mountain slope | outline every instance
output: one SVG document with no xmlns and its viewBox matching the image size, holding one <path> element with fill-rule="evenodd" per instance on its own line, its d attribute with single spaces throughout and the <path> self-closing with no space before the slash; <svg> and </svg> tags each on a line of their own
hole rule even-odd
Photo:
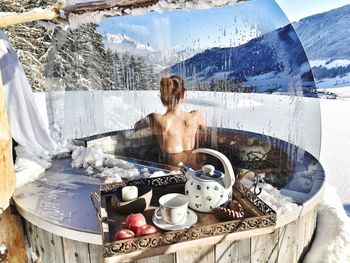
<svg viewBox="0 0 350 263">
<path fill-rule="evenodd" d="M 311 63 L 316 82 L 317 88 L 327 88 L 347 86 L 350 84 L 350 5 L 345 5 L 345 6 L 322 13 L 311 16 L 303 19 L 293 25 L 302 42 Z"/>
<path fill-rule="evenodd" d="M 310 60 L 330 59 L 342 59 L 346 58 L 350 59 L 350 4 L 342 7 L 319 14 L 307 17 L 294 24 L 293 25 L 303 45 Z"/>
<path fill-rule="evenodd" d="M 232 86 L 239 83 L 250 87 L 251 91 L 261 92 L 274 91 L 278 90 L 284 92 L 288 91 L 294 92 L 302 87 L 305 90 L 311 91 L 315 89 L 312 74 L 305 53 L 297 36 L 291 25 L 289 25 L 254 39 L 243 45 L 237 47 L 221 48 L 214 48 L 207 50 L 171 67 L 164 73 L 179 74 L 186 77 L 189 82 L 197 79 L 205 83 L 211 83 L 220 79 L 232 84 Z"/>
<path fill-rule="evenodd" d="M 339 8 L 305 18 L 294 24 L 276 30 L 254 39 L 243 45 L 237 47 L 223 48 L 214 48 L 207 50 L 169 68 L 167 72 L 171 74 L 180 74 L 190 80 L 200 80 L 208 83 L 218 79 L 236 83 L 242 83 L 249 86 L 253 91 L 262 92 L 280 91 L 285 92 L 292 86 L 303 86 L 303 90 L 312 91 L 315 87 L 311 82 L 314 76 L 318 87 L 328 87 L 350 85 L 350 4 Z M 308 60 L 309 59 L 312 69 L 312 74 Z"/>
</svg>

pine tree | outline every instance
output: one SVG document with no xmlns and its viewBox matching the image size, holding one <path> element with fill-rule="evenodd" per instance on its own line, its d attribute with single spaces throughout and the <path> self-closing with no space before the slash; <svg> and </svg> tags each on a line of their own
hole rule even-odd
<svg viewBox="0 0 350 263">
<path fill-rule="evenodd" d="M 123 89 L 122 81 L 123 79 L 121 69 L 121 60 L 119 55 L 117 54 L 119 53 L 113 53 L 112 56 L 113 69 L 112 76 L 113 90 L 118 90 Z"/>
<path fill-rule="evenodd" d="M 3 29 L 9 38 L 12 44 L 15 49 L 33 91 L 45 91 L 44 78 L 44 64 L 46 53 L 50 45 L 51 39 L 54 29 L 45 27 L 34 22 L 11 26 L 7 28 Z M 44 8 L 55 4 L 57 0 L 15 0 L 17 1 L 9 0 L 0 0 L 0 12 L 23 12 L 37 7 Z"/>
<path fill-rule="evenodd" d="M 132 56 L 131 54 L 129 62 L 130 78 L 130 84 L 131 90 L 135 90 L 136 88 L 136 83 L 137 85 L 139 81 L 138 77 L 139 77 L 137 70 L 138 70 L 136 63 L 136 60 L 133 54 Z"/>
<path fill-rule="evenodd" d="M 115 80 L 115 75 L 114 60 L 114 56 L 113 52 L 109 49 L 107 49 L 106 52 L 106 73 L 105 71 L 106 77 L 105 82 L 105 86 L 104 90 L 115 90 L 117 85 L 116 81 Z"/>
<path fill-rule="evenodd" d="M 110 61 L 108 61 L 107 54 L 102 41 L 102 36 L 96 32 L 97 24 L 88 24 L 71 31 L 66 35 L 57 30 L 54 38 L 58 40 L 52 45 L 48 63 L 54 63 L 48 69 L 45 74 L 47 77 L 54 76 L 60 79 L 59 85 L 56 84 L 56 89 L 67 90 L 106 90 L 111 89 L 112 85 L 108 69 Z M 58 72 L 52 72 L 52 70 L 56 71 Z"/>
</svg>

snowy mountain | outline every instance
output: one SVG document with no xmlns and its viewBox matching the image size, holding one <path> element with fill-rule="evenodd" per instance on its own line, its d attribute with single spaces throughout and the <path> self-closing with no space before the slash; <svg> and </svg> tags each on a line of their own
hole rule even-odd
<svg viewBox="0 0 350 263">
<path fill-rule="evenodd" d="M 301 40 L 303 45 L 310 60 L 327 60 L 332 59 L 334 60 L 347 58 L 350 59 L 350 51 L 349 47 L 350 43 L 350 4 L 342 7 L 301 19 L 299 22 L 292 24 Z"/>
<path fill-rule="evenodd" d="M 159 72 L 175 63 L 177 63 L 194 55 L 195 51 L 191 50 L 191 49 L 179 51 L 170 51 L 164 52 L 156 50 L 148 44 L 139 43 L 128 36 L 123 34 L 114 34 L 108 33 L 103 35 L 103 42 L 106 48 L 110 49 L 115 52 L 122 53 L 128 53 L 139 56 L 143 57 L 148 64 L 152 65 L 155 71 L 155 72 Z"/>
<path fill-rule="evenodd" d="M 315 87 L 310 83 L 313 73 L 318 87 L 343 86 L 350 84 L 350 4 L 340 8 L 305 18 L 296 23 L 289 25 L 256 38 L 241 46 L 226 48 L 214 48 L 207 50 L 169 68 L 163 73 L 178 74 L 185 76 L 190 83 L 198 80 L 209 83 L 206 88 L 212 89 L 211 83 L 225 80 L 229 90 L 237 90 L 232 83 L 239 83 L 245 87 L 249 87 L 248 91 L 265 92 L 285 92 L 289 89 L 288 79 L 292 79 L 304 87 L 304 92 L 313 92 Z M 308 56 L 312 69 L 312 73 L 307 62 Z M 295 79 L 296 75 L 300 75 L 300 79 Z"/>
<path fill-rule="evenodd" d="M 112 34 L 108 33 L 104 35 L 104 42 L 105 46 L 113 51 L 124 52 L 129 52 L 133 54 L 142 55 L 143 55 L 149 52 L 154 52 L 154 49 L 148 45 L 147 44 L 143 44 L 136 41 L 123 34 Z"/>
<path fill-rule="evenodd" d="M 294 24 L 293 25 L 300 39 L 311 62 L 316 81 L 317 81 L 317 87 L 324 88 L 344 86 L 348 86 L 350 83 L 350 32 L 350 4 L 342 7 L 319 14 L 307 17 Z"/>
<path fill-rule="evenodd" d="M 169 68 L 163 73 L 178 74 L 186 77 L 188 82 L 198 82 L 191 84 L 198 86 L 198 83 L 207 83 L 198 88 L 214 90 L 219 88 L 216 86 L 225 80 L 225 89 L 234 91 L 259 92 L 298 92 L 293 88 L 297 89 L 303 87 L 304 91 L 311 92 L 316 88 L 312 82 L 313 78 L 310 68 L 308 64 L 306 55 L 296 34 L 291 25 L 289 25 L 254 39 L 243 45 L 237 47 L 219 48 L 215 48 L 209 49 Z M 291 81 L 294 85 L 289 85 Z"/>
</svg>

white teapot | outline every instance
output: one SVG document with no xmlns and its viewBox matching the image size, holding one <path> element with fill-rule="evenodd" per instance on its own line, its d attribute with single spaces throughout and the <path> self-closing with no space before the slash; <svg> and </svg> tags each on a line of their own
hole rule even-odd
<svg viewBox="0 0 350 263">
<path fill-rule="evenodd" d="M 215 208 L 230 201 L 232 197 L 232 187 L 235 181 L 235 177 L 231 163 L 225 155 L 215 150 L 203 148 L 193 150 L 193 153 L 205 153 L 218 158 L 222 162 L 224 169 L 224 174 L 211 165 L 204 165 L 201 170 L 195 171 L 179 162 L 182 172 L 186 175 L 187 179 L 185 186 L 185 195 L 189 197 L 189 207 L 200 212 L 211 212 Z"/>
</svg>

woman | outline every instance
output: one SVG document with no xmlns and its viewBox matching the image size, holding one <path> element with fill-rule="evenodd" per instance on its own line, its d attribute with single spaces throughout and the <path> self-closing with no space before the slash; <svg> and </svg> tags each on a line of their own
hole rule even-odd
<svg viewBox="0 0 350 263">
<path fill-rule="evenodd" d="M 161 148 L 164 153 L 178 153 L 194 149 L 196 140 L 196 134 L 198 134 L 199 130 L 205 128 L 206 122 L 203 115 L 199 112 L 195 110 L 190 112 L 185 111 L 182 107 L 182 103 L 185 98 L 185 93 L 184 82 L 179 76 L 172 76 L 168 77 L 163 77 L 160 82 L 160 92 L 162 104 L 168 108 L 165 114 L 152 113 L 147 116 L 136 123 L 134 128 L 137 130 L 150 127 L 153 133 L 156 137 Z"/>
</svg>

